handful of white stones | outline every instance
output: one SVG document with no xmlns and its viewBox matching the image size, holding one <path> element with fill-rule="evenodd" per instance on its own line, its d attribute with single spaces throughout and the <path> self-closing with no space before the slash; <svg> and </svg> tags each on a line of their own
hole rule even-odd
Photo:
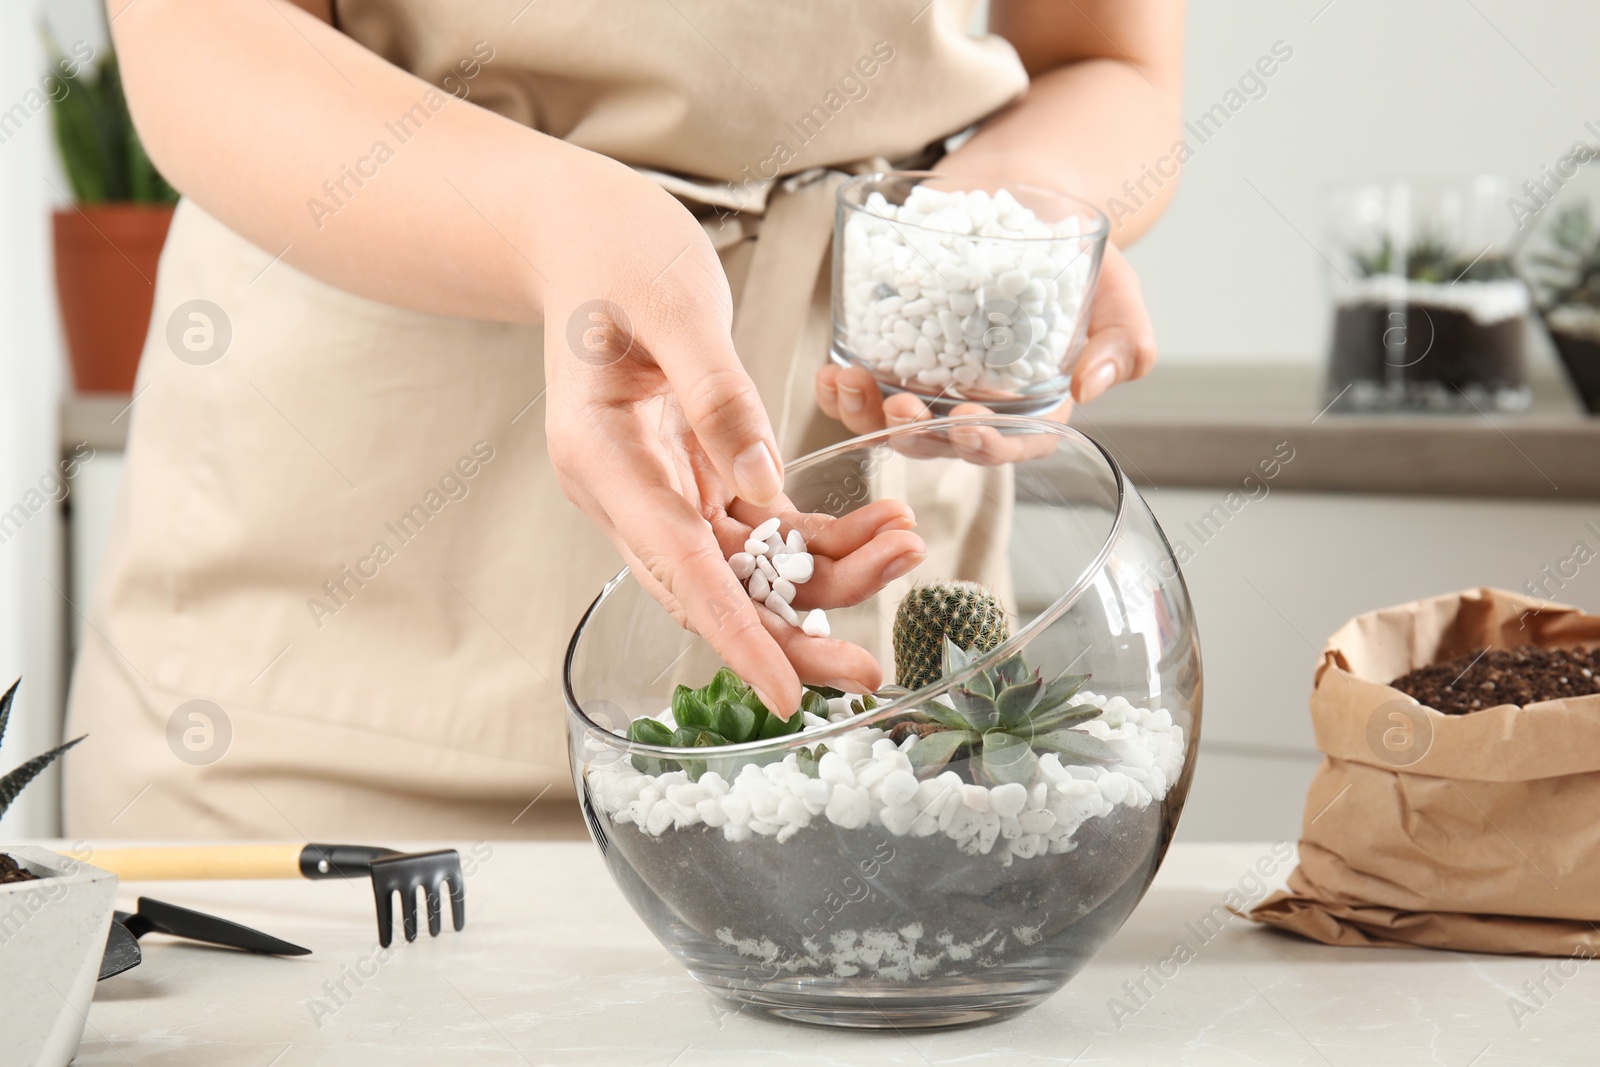
<svg viewBox="0 0 1600 1067">
<path fill-rule="evenodd" d="M 867 195 L 864 212 L 852 212 L 844 227 L 841 295 L 848 353 L 874 370 L 880 380 L 959 398 L 982 398 L 994 394 L 1013 394 L 1061 375 L 1068 349 L 1076 336 L 1100 236 L 1085 234 L 1082 219 L 1071 213 L 1052 226 L 1003 189 L 992 196 L 982 190 L 941 192 L 918 184 L 901 205 L 892 204 L 878 191 Z"/>
<path fill-rule="evenodd" d="M 733 554 L 728 561 L 736 577 L 744 583 L 752 600 L 765 606 L 791 625 L 798 626 L 810 637 L 827 637 L 830 633 L 829 623 L 823 609 L 810 610 L 802 621 L 792 604 L 797 594 L 797 587 L 809 581 L 815 573 L 815 561 L 798 529 L 791 528 L 786 537 L 780 535 L 780 520 L 774 516 L 754 527 L 742 550 Z"/>
</svg>

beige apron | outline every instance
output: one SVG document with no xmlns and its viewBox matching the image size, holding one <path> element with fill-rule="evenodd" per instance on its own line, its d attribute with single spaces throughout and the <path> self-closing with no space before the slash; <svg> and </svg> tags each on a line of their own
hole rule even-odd
<svg viewBox="0 0 1600 1067">
<path fill-rule="evenodd" d="M 179 206 L 161 263 L 152 328 L 140 369 L 121 497 L 72 684 L 68 730 L 92 735 L 66 762 L 66 828 L 72 836 L 343 838 L 580 834 L 565 751 L 560 665 L 573 625 L 620 560 L 611 546 L 561 494 L 545 453 L 541 329 L 426 315 L 356 297 L 287 267 L 186 201 Z M 468 3 L 464 0 L 343 0 L 340 27 L 381 56 L 470 101 L 647 171 L 704 217 L 735 291 L 735 344 L 771 412 L 786 456 L 796 456 L 842 434 L 814 410 L 812 375 L 826 357 L 832 196 L 840 174 L 873 157 L 906 158 L 1000 107 L 1023 90 L 1027 78 L 1005 42 L 965 34 L 972 0 L 832 0 L 802 6 L 719 0 Z M 181 339 L 195 308 L 218 323 L 206 359 Z"/>
</svg>

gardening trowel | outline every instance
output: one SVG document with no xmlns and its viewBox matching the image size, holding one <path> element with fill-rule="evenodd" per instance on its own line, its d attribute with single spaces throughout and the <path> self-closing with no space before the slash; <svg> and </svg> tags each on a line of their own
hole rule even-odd
<svg viewBox="0 0 1600 1067">
<path fill-rule="evenodd" d="M 102 980 L 137 965 L 143 958 L 137 938 L 153 931 L 190 940 L 242 949 L 254 953 L 276 955 L 308 955 L 310 950 L 233 922 L 145 897 L 139 897 L 135 913 L 116 912 L 110 926 L 99 975 Z"/>
</svg>

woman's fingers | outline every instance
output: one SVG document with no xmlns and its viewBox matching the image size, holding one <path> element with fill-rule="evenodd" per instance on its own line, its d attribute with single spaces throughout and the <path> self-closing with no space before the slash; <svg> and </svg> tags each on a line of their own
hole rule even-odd
<svg viewBox="0 0 1600 1067">
<path fill-rule="evenodd" d="M 890 582 L 910 572 L 926 558 L 927 546 L 920 536 L 910 531 L 894 530 L 874 537 L 866 544 L 837 560 L 819 555 L 814 556 L 814 572 L 810 580 L 796 587 L 795 609 L 847 607 L 860 603 L 877 593 Z"/>
<path fill-rule="evenodd" d="M 1073 393 L 1080 404 L 1091 401 L 1117 383 L 1141 377 L 1151 369 L 1156 359 L 1155 332 L 1142 297 L 1141 287 L 1135 271 L 1117 248 L 1108 243 L 1091 312 L 1088 340 L 1073 374 Z"/>
<path fill-rule="evenodd" d="M 853 434 L 865 434 L 885 428 L 884 401 L 877 382 L 871 373 L 860 367 L 842 368 L 830 363 L 819 369 L 816 379 L 816 395 L 819 406 L 825 414 L 842 422 Z"/>
<path fill-rule="evenodd" d="M 715 312 L 690 307 L 672 312 L 678 318 L 648 341 L 649 350 L 671 386 L 686 419 L 716 469 L 739 496 L 758 504 L 770 503 L 781 494 L 783 485 L 781 458 L 769 420 L 755 386 L 735 352 L 727 323 Z"/>
<path fill-rule="evenodd" d="M 765 608 L 758 609 L 763 624 L 803 680 L 809 684 L 829 686 L 853 693 L 875 692 L 883 683 L 882 669 L 876 658 L 864 649 L 850 642 L 828 638 L 811 637 Z"/>
<path fill-rule="evenodd" d="M 730 667 L 758 691 L 767 708 L 786 719 L 798 708 L 801 694 L 797 673 L 762 624 L 753 603 L 729 567 L 709 524 L 681 494 L 646 469 L 636 477 L 619 477 L 614 469 L 611 473 L 613 491 L 599 495 L 618 534 L 657 588 L 668 593 L 682 620 L 708 641 Z"/>
</svg>

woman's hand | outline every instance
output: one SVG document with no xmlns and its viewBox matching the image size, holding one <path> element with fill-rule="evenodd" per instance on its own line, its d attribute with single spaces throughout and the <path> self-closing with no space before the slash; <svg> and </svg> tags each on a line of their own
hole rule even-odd
<svg viewBox="0 0 1600 1067">
<path fill-rule="evenodd" d="M 1072 395 L 1044 418 L 1066 423 L 1075 404 L 1092 401 L 1116 383 L 1144 376 L 1155 363 L 1156 351 L 1153 327 L 1144 305 L 1137 276 L 1117 247 L 1108 243 L 1090 313 L 1089 335 L 1072 374 Z M 841 368 L 830 363 L 819 369 L 815 382 L 818 404 L 824 412 L 858 434 L 932 418 L 928 405 L 911 393 L 899 393 L 884 399 L 873 374 L 861 367 Z M 1027 457 L 1017 449 L 1025 447 L 1028 437 L 1004 438 L 991 428 L 952 428 L 949 434 L 954 452 L 974 462 L 999 463 Z M 990 409 L 975 401 L 954 406 L 951 415 L 990 415 Z"/>
<path fill-rule="evenodd" d="M 882 670 L 870 653 L 846 642 L 808 637 L 749 599 L 725 560 L 768 515 L 782 515 L 785 528 L 801 524 L 818 570 L 796 599 L 798 609 L 856 604 L 921 561 L 926 551 L 908 507 L 892 502 L 879 502 L 840 518 L 799 515 L 782 495 L 782 465 L 768 416 L 731 343 L 732 300 L 720 263 L 701 225 L 672 197 L 626 168 L 595 155 L 573 185 L 591 205 L 582 210 L 553 210 L 535 221 L 539 271 L 547 280 L 544 300 L 549 452 L 564 491 L 610 536 L 640 581 L 683 623 L 706 638 L 773 711 L 786 718 L 799 707 L 801 680 L 859 692 L 879 688 Z"/>
</svg>

